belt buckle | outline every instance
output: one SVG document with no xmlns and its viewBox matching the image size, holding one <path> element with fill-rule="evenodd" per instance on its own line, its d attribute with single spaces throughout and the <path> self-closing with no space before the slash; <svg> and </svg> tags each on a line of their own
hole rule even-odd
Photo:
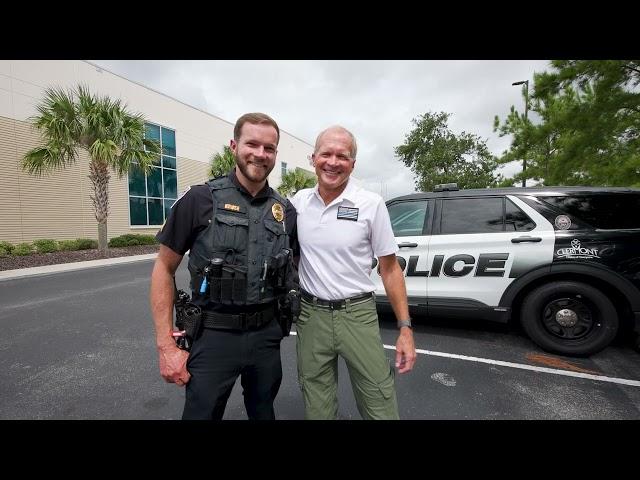
<svg viewBox="0 0 640 480">
<path fill-rule="evenodd" d="M 245 323 L 244 328 L 247 330 L 255 329 L 257 326 L 257 316 L 260 314 L 257 312 L 252 312 L 254 313 L 249 313 L 245 315 Z"/>
<path fill-rule="evenodd" d="M 343 300 L 333 300 L 329 301 L 330 310 L 337 310 L 341 309 L 343 304 Z"/>
</svg>

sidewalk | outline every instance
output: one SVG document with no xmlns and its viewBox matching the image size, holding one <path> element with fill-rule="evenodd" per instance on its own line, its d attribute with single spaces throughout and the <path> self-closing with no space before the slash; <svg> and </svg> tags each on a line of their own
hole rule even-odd
<svg viewBox="0 0 640 480">
<path fill-rule="evenodd" d="M 139 255 L 118 257 L 105 259 L 60 264 L 20 269 L 12 270 L 0 271 L 0 282 L 7 280 L 11 280 L 15 279 L 41 275 L 45 275 L 68 271 L 71 271 L 117 264 L 127 263 L 154 259 L 158 256 L 156 252 L 151 254 Z"/>
</svg>

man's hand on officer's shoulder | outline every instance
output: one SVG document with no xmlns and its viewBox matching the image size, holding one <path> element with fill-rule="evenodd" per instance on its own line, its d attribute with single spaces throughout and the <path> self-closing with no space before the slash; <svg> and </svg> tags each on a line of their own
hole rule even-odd
<svg viewBox="0 0 640 480">
<path fill-rule="evenodd" d="M 416 355 L 413 334 L 411 327 L 401 327 L 399 335 L 396 344 L 396 358 L 395 365 L 399 373 L 405 373 L 411 371 L 416 361 Z"/>
</svg>

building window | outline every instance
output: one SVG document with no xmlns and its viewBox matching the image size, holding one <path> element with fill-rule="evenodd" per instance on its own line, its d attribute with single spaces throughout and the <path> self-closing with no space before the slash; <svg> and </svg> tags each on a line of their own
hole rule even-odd
<svg viewBox="0 0 640 480">
<path fill-rule="evenodd" d="M 285 162 L 281 162 L 281 177 L 284 177 L 287 172 L 287 163 Z"/>
<path fill-rule="evenodd" d="M 146 123 L 145 128 L 145 137 L 159 142 L 161 147 L 161 154 L 155 161 L 148 175 L 133 167 L 128 176 L 129 192 L 130 226 L 161 226 L 169 214 L 171 208 L 177 197 L 177 167 L 175 131 L 157 125 Z"/>
</svg>

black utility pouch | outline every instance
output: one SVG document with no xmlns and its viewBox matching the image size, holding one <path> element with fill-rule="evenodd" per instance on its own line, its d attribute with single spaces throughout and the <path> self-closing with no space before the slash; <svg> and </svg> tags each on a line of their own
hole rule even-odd
<svg viewBox="0 0 640 480">
<path fill-rule="evenodd" d="M 233 281 L 232 296 L 233 302 L 237 304 L 246 304 L 247 288 L 247 267 L 234 266 L 235 273 Z"/>
<path fill-rule="evenodd" d="M 221 291 L 222 279 L 220 276 L 216 277 L 215 276 L 210 278 L 210 301 L 216 303 L 221 303 Z"/>
<path fill-rule="evenodd" d="M 222 269 L 222 276 L 220 280 L 220 298 L 219 303 L 228 305 L 232 303 L 233 295 L 232 297 L 233 288 L 233 284 L 235 271 L 233 267 L 229 265 L 225 265 Z"/>
</svg>

